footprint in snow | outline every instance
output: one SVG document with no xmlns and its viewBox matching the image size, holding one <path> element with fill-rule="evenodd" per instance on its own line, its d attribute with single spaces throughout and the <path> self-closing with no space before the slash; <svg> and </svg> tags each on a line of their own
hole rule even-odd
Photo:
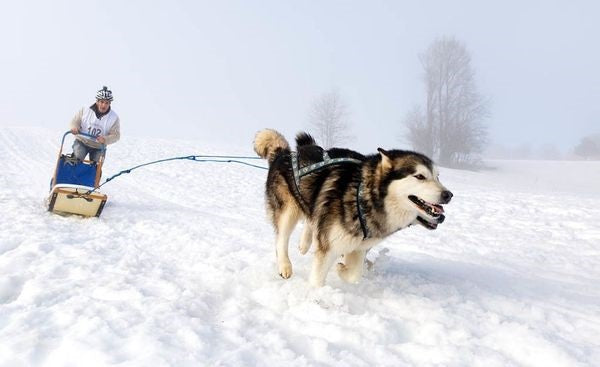
<svg viewBox="0 0 600 367">
<path fill-rule="evenodd" d="M 6 304 L 12 302 L 18 298 L 22 291 L 25 280 L 23 277 L 15 276 L 11 276 L 6 278 L 0 279 L 0 304 Z"/>
</svg>

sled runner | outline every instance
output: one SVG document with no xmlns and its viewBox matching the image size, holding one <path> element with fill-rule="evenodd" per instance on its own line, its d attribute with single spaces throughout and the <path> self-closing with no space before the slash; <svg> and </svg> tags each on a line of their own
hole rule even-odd
<svg viewBox="0 0 600 367">
<path fill-rule="evenodd" d="M 48 200 L 48 210 L 58 214 L 75 214 L 87 217 L 100 216 L 106 202 L 107 196 L 95 190 L 98 186 L 100 179 L 102 166 L 104 159 L 104 155 L 96 162 L 89 160 L 82 161 L 77 159 L 71 154 L 63 154 L 63 148 L 65 139 L 71 132 L 64 133 L 62 140 L 55 171 L 50 187 L 50 194 Z M 95 137 L 81 133 L 79 135 L 91 140 L 95 140 Z M 105 145 L 101 149 L 105 150 Z"/>
</svg>

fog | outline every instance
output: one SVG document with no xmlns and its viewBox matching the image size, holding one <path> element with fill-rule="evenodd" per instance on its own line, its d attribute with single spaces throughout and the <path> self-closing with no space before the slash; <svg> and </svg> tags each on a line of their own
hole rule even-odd
<svg viewBox="0 0 600 367">
<path fill-rule="evenodd" d="M 64 132 L 77 108 L 93 103 L 96 90 L 107 84 L 114 92 L 113 108 L 121 117 L 122 137 L 201 138 L 250 146 L 255 131 L 264 127 L 276 128 L 288 136 L 309 127 L 308 118 L 311 103 L 322 94 L 337 89 L 347 107 L 353 139 L 348 145 L 363 152 L 373 152 L 379 146 L 405 148 L 402 120 L 410 108 L 425 101 L 419 55 L 438 37 L 453 36 L 465 43 L 470 53 L 479 91 L 490 100 L 489 147 L 496 152 L 527 148 L 564 155 L 586 135 L 600 132 L 600 42 L 599 3 L 594 1 L 507 1 L 494 3 L 471 1 L 273 1 L 126 1 L 40 1 L 4 2 L 0 18 L 0 126 L 42 126 Z"/>
</svg>

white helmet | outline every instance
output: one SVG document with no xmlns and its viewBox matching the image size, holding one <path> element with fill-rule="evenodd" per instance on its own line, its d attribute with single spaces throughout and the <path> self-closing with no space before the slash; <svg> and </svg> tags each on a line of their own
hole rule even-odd
<svg viewBox="0 0 600 367">
<path fill-rule="evenodd" d="M 108 87 L 107 86 L 103 86 L 103 88 L 97 92 L 96 97 L 97 100 L 103 100 L 112 101 L 113 99 L 112 91 L 108 89 Z"/>
</svg>

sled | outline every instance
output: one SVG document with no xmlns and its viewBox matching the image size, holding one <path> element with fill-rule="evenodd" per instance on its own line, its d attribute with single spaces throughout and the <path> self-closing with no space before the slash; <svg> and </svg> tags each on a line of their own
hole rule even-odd
<svg viewBox="0 0 600 367">
<path fill-rule="evenodd" d="M 107 200 L 107 196 L 97 191 L 102 172 L 101 171 L 104 159 L 104 154 L 98 162 L 87 160 L 82 161 L 74 158 L 72 154 L 63 154 L 63 147 L 66 136 L 73 133 L 69 131 L 64 134 L 62 140 L 55 171 L 50 186 L 50 194 L 48 200 L 48 210 L 54 213 L 62 215 L 74 214 L 86 217 L 99 217 L 104 207 Z M 79 135 L 91 140 L 95 139 L 95 137 L 81 133 Z M 105 145 L 101 149 L 105 150 Z"/>
</svg>

